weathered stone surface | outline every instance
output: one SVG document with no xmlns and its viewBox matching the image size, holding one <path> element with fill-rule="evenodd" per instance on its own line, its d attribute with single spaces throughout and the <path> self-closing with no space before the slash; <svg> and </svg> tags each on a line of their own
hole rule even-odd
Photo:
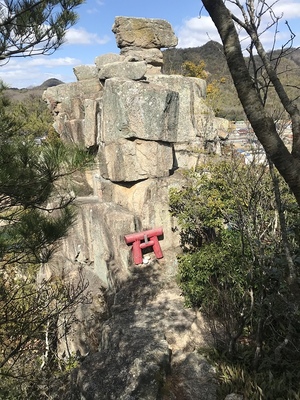
<svg viewBox="0 0 300 400">
<path fill-rule="evenodd" d="M 182 356 L 176 360 L 172 366 L 172 374 L 167 379 L 167 386 L 169 393 L 164 398 L 165 400 L 169 399 L 200 400 L 216 400 L 216 383 L 214 370 L 204 357 L 195 351 L 188 354 L 182 354 Z"/>
<path fill-rule="evenodd" d="M 98 71 L 95 65 L 81 65 L 73 68 L 73 71 L 78 81 L 93 79 L 97 78 L 98 77 L 97 74 Z"/>
<path fill-rule="evenodd" d="M 76 233 L 79 229 L 82 233 L 80 237 L 71 234 L 64 243 L 64 256 L 60 253 L 54 257 L 50 265 L 44 268 L 40 275 L 40 279 L 48 279 L 57 273 L 57 265 L 64 264 L 64 275 L 68 284 L 73 284 L 75 289 L 79 283 L 88 286 L 83 293 L 84 297 L 76 309 L 66 335 L 62 330 L 58 346 L 58 352 L 61 358 L 66 359 L 76 356 L 81 359 L 88 355 L 97 352 L 101 341 L 99 334 L 109 316 L 106 300 L 104 294 L 109 286 L 111 290 L 116 289 L 128 278 L 128 274 L 116 267 L 112 260 L 116 260 L 119 265 L 124 263 L 129 264 L 129 248 L 125 243 L 123 238 L 126 233 L 130 232 L 134 229 L 133 216 L 120 207 L 110 203 L 101 205 L 99 211 L 96 198 L 92 204 L 90 196 L 87 204 L 87 198 L 79 197 L 78 202 L 80 210 L 76 225 L 72 228 Z M 119 249 L 117 254 L 111 252 L 110 241 L 115 241 Z M 115 231 L 122 232 L 116 236 Z M 65 326 L 61 324 L 60 330 Z M 88 213 L 89 218 L 85 219 Z"/>
<path fill-rule="evenodd" d="M 79 263 L 84 269 L 93 272 L 101 281 L 103 287 L 117 288 L 119 284 L 126 279 L 128 272 L 125 268 L 118 268 L 117 272 L 114 265 L 129 265 L 130 252 L 124 240 L 124 235 L 135 230 L 134 214 L 120 206 L 113 203 L 103 202 L 99 202 L 98 197 L 87 196 L 87 197 L 77 197 L 78 212 L 76 224 L 71 227 L 69 235 L 63 243 L 61 250 L 54 259 L 57 264 L 63 263 L 64 266 L 67 259 L 69 263 Z"/>
<path fill-rule="evenodd" d="M 43 98 L 49 105 L 51 109 L 53 104 L 59 103 L 65 104 L 71 99 L 78 98 L 83 100 L 88 98 L 97 99 L 100 95 L 103 89 L 102 85 L 98 79 L 90 79 L 82 81 L 64 84 L 53 87 L 48 88 L 43 94 Z"/>
<path fill-rule="evenodd" d="M 147 69 L 145 77 L 148 78 L 148 76 L 155 75 L 160 75 L 162 74 L 162 70 L 161 67 L 154 66 L 150 64 L 147 64 Z"/>
<path fill-rule="evenodd" d="M 177 267 L 176 255 L 180 251 L 177 221 L 169 213 L 169 187 L 182 187 L 186 182 L 180 168 L 195 167 L 201 160 L 204 143 L 214 141 L 224 127 L 223 121 L 217 121 L 205 103 L 206 83 L 200 79 L 158 75 L 161 70 L 161 47 L 174 42 L 174 35 L 169 25 L 162 21 L 117 17 L 114 29 L 123 55 L 111 54 L 97 57 L 95 61 L 97 73 L 111 70 L 100 77 L 105 81 L 102 86 L 99 78 L 85 80 L 84 67 L 77 70 L 79 82 L 48 89 L 44 94 L 56 119 L 55 126 L 63 139 L 83 144 L 91 150 L 98 151 L 93 172 L 82 174 L 80 195 L 77 199 L 78 217 L 55 262 L 56 267 L 69 265 L 86 273 L 91 283 L 92 303 L 79 308 L 76 315 L 78 319 L 66 337 L 69 346 L 60 343 L 60 354 L 69 350 L 80 357 L 80 365 L 73 377 L 74 390 L 81 399 L 126 400 L 215 400 L 215 384 L 212 370 L 196 350 L 207 343 L 208 326 L 200 314 L 184 308 L 181 293 L 175 282 Z M 132 248 L 125 243 L 124 235 L 160 226 L 164 227 L 164 235 L 160 242 L 164 257 L 158 262 L 150 248 L 143 250 L 143 254 L 149 256 L 145 265 L 132 266 Z M 132 68 L 139 63 L 146 65 L 146 78 L 136 82 L 128 75 L 124 78 L 107 78 L 113 72 L 111 66 L 117 63 Z M 106 305 L 102 305 L 104 287 Z M 74 394 L 64 393 L 69 400 Z M 119 70 L 113 74 L 122 74 Z"/>
<path fill-rule="evenodd" d="M 127 285 L 120 290 L 114 300 L 113 311 L 113 317 L 104 324 L 100 333 L 100 341 L 99 352 L 92 355 L 85 360 L 73 378 L 80 394 L 86 400 L 117 400 L 144 399 L 152 400 L 157 399 L 162 387 L 166 373 L 170 367 L 170 350 L 161 330 L 160 331 L 147 325 L 147 319 L 143 320 L 142 305 L 156 293 L 156 287 L 150 287 L 153 278 L 146 274 L 142 276 L 138 272 L 132 278 Z M 139 297 L 140 287 L 148 287 L 144 293 L 143 297 Z"/>
<path fill-rule="evenodd" d="M 131 277 L 122 287 L 115 296 L 111 308 L 112 317 L 104 323 L 100 332 L 100 339 L 99 352 L 87 357 L 73 375 L 73 381 L 74 389 L 86 400 L 120 400 L 153 400 L 162 399 L 215 400 L 214 394 L 216 387 L 213 377 L 213 371 L 203 358 L 194 352 L 195 346 L 207 344 L 200 332 L 204 328 L 203 321 L 199 320 L 198 329 L 191 329 L 197 319 L 197 315 L 191 310 L 187 310 L 184 306 L 182 297 L 178 288 L 170 283 L 170 278 L 174 278 L 175 268 L 171 270 L 170 265 L 163 262 L 159 264 L 151 261 L 149 265 L 132 268 Z M 172 397 L 173 387 L 168 384 L 173 376 L 175 382 L 185 382 L 183 396 Z M 173 366 L 173 353 L 184 350 L 188 353 L 175 358 Z M 189 340 L 182 343 L 182 338 L 190 332 Z"/>
<path fill-rule="evenodd" d="M 177 142 L 183 142 L 187 143 L 192 142 L 195 144 L 195 139 L 199 138 L 214 137 L 215 133 L 213 125 L 213 114 L 211 110 L 204 102 L 206 95 L 206 83 L 204 80 L 196 78 L 184 77 L 177 75 L 154 75 L 147 78 L 152 83 L 158 84 L 175 91 L 179 93 L 178 127 Z"/>
<path fill-rule="evenodd" d="M 124 59 L 125 58 L 120 55 L 115 53 L 110 53 L 102 55 L 96 57 L 95 60 L 95 64 L 99 71 L 99 69 L 100 69 L 107 64 L 111 64 L 111 63 L 123 61 Z"/>
<path fill-rule="evenodd" d="M 165 48 L 174 47 L 177 45 L 178 41 L 171 26 L 167 21 L 159 19 L 133 18 L 129 17 L 116 17 L 115 22 L 112 29 L 116 37 L 116 41 L 119 48 L 128 47 L 130 46 L 148 49 L 153 48 Z"/>
<path fill-rule="evenodd" d="M 90 353 L 97 351 L 99 344 L 98 334 L 99 330 L 108 317 L 108 313 L 107 306 L 104 294 L 106 288 L 100 278 L 92 271 L 87 268 L 89 262 L 81 263 L 77 262 L 78 269 L 74 268 L 74 264 L 68 266 L 69 274 L 67 275 L 69 284 L 72 282 L 75 288 L 82 284 L 87 286 L 81 298 L 81 301 L 76 308 L 73 316 L 75 321 L 68 326 L 67 336 L 65 333 L 63 323 L 60 329 L 61 333 L 58 345 L 58 352 L 60 357 L 65 360 L 76 355 L 79 358 L 83 357 Z"/>
<path fill-rule="evenodd" d="M 91 133 L 88 134 L 84 128 L 85 110 L 85 100 L 88 99 L 91 101 L 101 98 L 103 93 L 103 87 L 99 80 L 100 79 L 90 79 L 74 83 L 66 84 L 48 88 L 43 94 L 43 98 L 47 103 L 54 116 L 54 127 L 64 140 L 74 141 L 89 146 L 91 145 Z"/>
<path fill-rule="evenodd" d="M 168 143 L 164 143 L 153 141 L 146 141 L 137 139 L 133 141 L 124 139 L 120 139 L 119 141 L 106 144 L 105 146 L 101 147 L 99 155 L 100 168 L 101 176 L 114 182 L 132 182 L 153 177 L 160 178 L 158 177 L 168 176 L 173 166 L 173 157 L 172 146 Z"/>
<path fill-rule="evenodd" d="M 124 61 L 130 61 L 128 62 L 139 61 L 144 61 L 148 64 L 150 64 L 154 66 L 159 66 L 159 67 L 163 66 L 163 54 L 160 50 L 155 48 L 147 49 L 137 49 L 129 47 L 121 49 L 121 53 L 124 57 Z"/>
<path fill-rule="evenodd" d="M 62 118 L 58 119 L 57 118 L 55 125 L 56 130 L 59 126 L 60 122 L 62 127 L 63 125 L 63 133 L 60 137 L 65 141 L 70 142 L 77 143 L 81 145 L 84 145 L 84 122 L 82 119 L 78 119 L 64 120 Z"/>
<path fill-rule="evenodd" d="M 164 253 L 172 249 L 173 255 L 173 259 L 169 253 L 167 258 L 170 265 L 176 258 L 176 253 L 180 251 L 179 247 L 180 241 L 178 228 L 176 219 L 171 216 L 169 210 L 169 190 L 171 187 L 180 188 L 186 184 L 186 177 L 177 170 L 172 176 L 157 179 L 153 178 L 138 182 L 134 185 L 122 185 L 110 184 L 109 187 L 103 183 L 103 200 L 115 203 L 132 212 L 136 217 L 136 229 L 141 231 L 150 228 L 162 226 L 164 231 L 164 239 L 160 244 Z"/>
<path fill-rule="evenodd" d="M 85 114 L 84 123 L 84 130 L 83 134 L 84 138 L 84 145 L 90 148 L 94 148 L 99 145 L 100 141 L 100 135 L 99 133 L 101 129 L 101 113 L 102 101 L 100 100 L 86 99 L 84 102 L 84 116 Z"/>
<path fill-rule="evenodd" d="M 144 77 L 147 70 L 147 66 L 144 61 L 132 62 L 123 61 L 121 62 L 116 62 L 109 64 L 104 65 L 98 72 L 98 76 L 100 80 L 103 80 L 116 77 L 120 78 L 136 80 L 140 80 Z"/>
<path fill-rule="evenodd" d="M 201 140 L 196 142 L 196 139 L 194 143 L 186 143 L 182 142 L 174 144 L 174 168 L 180 168 L 187 169 L 194 168 L 198 166 L 202 163 L 204 158 L 203 151 L 204 144 Z"/>
<path fill-rule="evenodd" d="M 239 394 L 232 393 L 232 394 L 227 395 L 225 399 L 226 400 L 243 400 L 243 395 L 239 395 Z"/>
<path fill-rule="evenodd" d="M 103 100 L 103 135 L 102 139 L 106 144 L 117 140 L 120 138 L 136 138 L 154 141 L 177 142 L 178 110 L 178 93 L 159 85 L 136 82 L 113 78 L 106 81 Z"/>
<path fill-rule="evenodd" d="M 60 102 L 56 102 L 53 97 L 49 97 L 51 102 L 50 107 L 55 119 L 63 117 L 64 120 L 75 119 L 83 119 L 84 117 L 84 110 L 82 106 L 82 102 L 83 100 L 79 97 L 70 98 L 66 98 Z M 60 132 L 60 130 L 56 131 Z"/>
</svg>

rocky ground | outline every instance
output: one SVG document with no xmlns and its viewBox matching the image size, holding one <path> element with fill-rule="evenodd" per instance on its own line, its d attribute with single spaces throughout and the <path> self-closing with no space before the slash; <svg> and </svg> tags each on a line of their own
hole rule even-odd
<svg viewBox="0 0 300 400">
<path fill-rule="evenodd" d="M 156 399 L 167 400 L 216 400 L 216 386 L 213 369 L 196 349 L 206 346 L 211 342 L 208 327 L 200 314 L 184 307 L 184 300 L 175 281 L 176 265 L 167 265 L 166 258 L 158 261 L 153 259 L 146 265 L 132 266 L 131 271 L 131 277 L 118 293 L 110 297 L 110 316 L 101 328 L 99 351 L 87 357 L 74 375 L 74 389 L 81 394 L 81 398 L 87 400 L 113 400 L 152 400 Z"/>
</svg>

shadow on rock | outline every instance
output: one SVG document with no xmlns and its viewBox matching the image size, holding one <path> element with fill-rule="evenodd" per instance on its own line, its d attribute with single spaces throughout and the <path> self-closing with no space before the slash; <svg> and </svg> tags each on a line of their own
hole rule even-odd
<svg viewBox="0 0 300 400">
<path fill-rule="evenodd" d="M 76 393 L 80 393 L 81 399 L 90 400 L 145 400 L 170 399 L 187 400 L 191 399 L 206 400 L 214 400 L 216 391 L 213 370 L 203 358 L 196 351 L 197 347 L 206 344 L 210 339 L 207 333 L 207 329 L 202 319 L 193 311 L 185 308 L 174 278 L 166 266 L 164 261 L 153 261 L 148 265 L 134 266 L 131 270 L 131 277 L 115 295 L 110 310 L 111 316 L 103 325 L 99 334 L 99 351 L 86 357 L 79 368 L 73 373 L 73 399 Z"/>
</svg>

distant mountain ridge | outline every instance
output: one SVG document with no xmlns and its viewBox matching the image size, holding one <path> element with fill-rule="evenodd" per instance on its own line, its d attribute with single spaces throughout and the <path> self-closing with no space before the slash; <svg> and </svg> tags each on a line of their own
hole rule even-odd
<svg viewBox="0 0 300 400">
<path fill-rule="evenodd" d="M 64 82 L 55 78 L 51 78 L 43 82 L 40 86 L 39 86 L 35 88 L 39 88 L 45 90 L 50 87 L 53 87 L 62 84 L 64 84 Z"/>
<path fill-rule="evenodd" d="M 222 76 L 229 75 L 229 72 L 224 54 L 222 45 L 220 43 L 213 41 L 209 41 L 204 45 L 200 47 L 188 48 L 174 48 L 168 49 L 163 52 L 164 64 L 163 71 L 165 74 L 180 73 L 182 72 L 182 66 L 185 61 L 190 61 L 196 64 L 203 60 L 206 65 L 206 70 L 211 74 L 215 76 Z"/>
<path fill-rule="evenodd" d="M 5 90 L 5 95 L 12 101 L 25 101 L 29 96 L 32 97 L 32 96 L 37 97 L 42 97 L 43 92 L 48 88 L 51 87 L 59 85 L 64 83 L 64 82 L 55 78 L 50 78 L 42 83 L 41 85 L 33 87 L 19 89 L 17 88 L 9 88 Z"/>
<path fill-rule="evenodd" d="M 206 66 L 205 69 L 208 73 L 208 82 L 225 78 L 225 84 L 221 84 L 221 90 L 217 114 L 222 117 L 233 120 L 244 118 L 244 114 L 237 95 L 226 61 L 223 51 L 223 46 L 219 43 L 214 41 L 210 41 L 201 47 L 187 48 L 182 49 L 178 48 L 174 48 L 163 51 L 164 64 L 163 71 L 166 74 L 183 74 L 183 69 L 182 64 L 188 60 L 198 65 L 200 61 L 204 61 Z M 299 98 L 300 70 L 300 48 L 290 48 L 285 54 L 284 58 L 282 58 L 278 67 L 280 77 L 285 85 L 289 86 L 289 92 L 292 98 Z M 270 107 L 278 107 L 279 103 L 276 96 L 270 90 Z M 275 50 L 272 54 L 273 61 L 279 55 L 281 50 Z M 259 61 L 256 63 L 259 65 Z"/>
<path fill-rule="evenodd" d="M 230 74 L 227 65 L 222 46 L 220 43 L 213 41 L 209 41 L 204 46 L 189 48 L 174 48 L 168 49 L 163 52 L 164 62 L 163 72 L 167 74 L 178 73 L 182 70 L 182 64 L 186 61 L 191 61 L 196 64 L 203 60 L 206 65 L 206 70 L 212 75 L 216 77 L 221 76 L 226 76 Z M 300 68 L 300 48 L 290 48 L 281 62 L 287 62 L 289 65 L 289 70 L 296 68 Z M 281 50 L 276 50 L 272 52 L 273 59 L 278 56 Z M 300 78 L 300 69 L 297 74 Z"/>
</svg>

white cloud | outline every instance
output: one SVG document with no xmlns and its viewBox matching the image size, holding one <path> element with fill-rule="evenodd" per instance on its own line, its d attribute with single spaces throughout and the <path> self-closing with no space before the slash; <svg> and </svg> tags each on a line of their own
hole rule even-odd
<svg viewBox="0 0 300 400">
<path fill-rule="evenodd" d="M 85 45 L 98 44 L 102 45 L 107 43 L 110 39 L 111 38 L 107 35 L 102 36 L 104 37 L 99 37 L 97 34 L 88 32 L 83 28 L 71 28 L 67 31 L 66 36 L 66 44 L 73 45 Z"/>
<path fill-rule="evenodd" d="M 100 12 L 99 8 L 95 7 L 87 9 L 87 13 L 89 14 L 93 14 L 98 13 Z M 103 1 L 97 0 L 96 3 L 96 5 L 100 7 L 104 6 L 105 3 Z"/>
<path fill-rule="evenodd" d="M 292 19 L 300 17 L 300 4 L 298 0 L 279 0 L 275 1 L 267 1 L 263 7 L 264 15 L 264 20 L 270 19 L 270 13 L 267 7 L 270 6 L 273 13 L 276 17 L 282 17 L 285 19 Z M 242 19 L 242 15 L 240 9 L 232 2 L 227 1 L 226 5 L 230 10 L 232 12 L 240 18 Z M 255 1 L 254 3 L 257 10 L 258 10 L 262 7 L 261 3 L 259 6 L 259 1 Z M 245 8 L 245 3 L 244 6 Z"/>
<path fill-rule="evenodd" d="M 292 30 L 297 36 L 297 30 L 299 36 L 300 0 L 279 0 L 266 3 L 263 9 L 263 14 L 260 23 L 260 32 L 265 31 L 262 36 L 262 40 L 265 47 L 269 49 L 273 47 L 275 35 L 276 35 L 276 41 L 275 48 L 278 48 L 285 44 L 290 38 L 290 33 L 285 21 L 288 21 Z M 231 11 L 241 19 L 243 19 L 240 11 L 234 3 L 228 2 L 227 6 Z M 274 24 L 274 17 L 279 18 L 278 25 Z M 267 5 L 272 6 L 272 15 L 267 8 Z M 299 41 L 299 37 L 297 37 L 295 41 Z M 296 46 L 296 42 L 292 45 Z"/>
<path fill-rule="evenodd" d="M 87 13 L 93 15 L 97 13 L 99 13 L 99 9 L 95 8 L 91 8 L 87 10 Z"/>
<path fill-rule="evenodd" d="M 273 6 L 273 10 L 276 16 L 280 17 L 282 15 L 284 19 L 290 19 L 299 18 L 300 16 L 300 5 L 299 1 L 288 1 L 284 0 L 286 1 L 280 1 Z"/>
<path fill-rule="evenodd" d="M 210 17 L 203 15 L 198 18 L 193 18 L 185 20 L 182 25 L 177 31 L 178 41 L 178 48 L 196 47 L 201 46 L 211 40 L 220 42 L 220 37 Z M 290 33 L 285 23 L 286 19 L 292 14 L 292 19 L 296 17 L 300 18 L 300 2 L 290 1 L 279 1 L 273 8 L 277 16 L 281 16 L 281 11 L 284 12 L 284 17 L 279 22 L 278 26 L 267 29 L 261 37 L 264 45 L 267 50 L 272 48 L 274 42 L 275 28 L 277 29 L 276 36 L 276 41 L 275 48 L 279 48 L 290 39 Z M 239 31 L 242 48 L 245 49 L 249 43 L 247 36 L 243 30 Z M 261 23 L 261 32 L 271 23 L 271 21 L 267 12 Z M 299 30 L 299 21 L 294 19 L 295 20 L 291 20 L 291 28 Z M 295 47 L 298 45 L 300 32 L 293 44 Z M 231 12 L 237 12 L 236 7 L 234 8 L 231 2 L 230 6 Z"/>
<path fill-rule="evenodd" d="M 25 59 L 26 66 L 42 66 L 47 68 L 51 68 L 61 66 L 71 66 L 76 65 L 81 62 L 80 61 L 79 59 L 69 57 L 59 58 L 53 58 L 51 59 L 42 57 L 40 58 L 36 58 L 28 60 L 27 59 L 27 63 Z"/>
<path fill-rule="evenodd" d="M 50 58 L 46 56 L 42 57 L 28 58 L 23 59 L 21 58 L 12 58 L 8 64 L 0 67 L 0 78 L 11 87 L 15 87 L 22 88 L 32 86 L 38 86 L 46 80 L 50 78 L 55 78 L 67 82 L 74 81 L 75 77 L 73 74 L 73 67 L 82 63 L 79 59 L 67 57 Z"/>
<path fill-rule="evenodd" d="M 183 26 L 179 28 L 178 33 L 178 48 L 196 47 L 201 46 L 211 40 L 220 41 L 218 33 L 210 17 L 204 16 L 198 18 L 192 18 L 184 21 Z"/>
<path fill-rule="evenodd" d="M 32 86 L 39 86 L 45 81 L 50 78 L 55 78 L 65 82 L 75 81 L 75 77 L 70 74 L 54 73 L 50 73 L 45 71 L 41 69 L 32 68 L 31 70 L 21 69 L 23 68 L 5 71 L 2 71 L 2 67 L 0 70 L 0 78 L 10 87 L 24 88 Z"/>
<path fill-rule="evenodd" d="M 7 65 L 0 66 L 0 72 L 4 70 L 6 71 L 11 70 L 16 70 L 21 68 L 24 69 L 31 67 L 40 67 L 51 68 L 61 66 L 71 66 L 76 65 L 81 62 L 79 59 L 68 57 L 55 58 L 51 58 L 44 56 L 38 57 L 33 58 L 12 58 Z"/>
</svg>

